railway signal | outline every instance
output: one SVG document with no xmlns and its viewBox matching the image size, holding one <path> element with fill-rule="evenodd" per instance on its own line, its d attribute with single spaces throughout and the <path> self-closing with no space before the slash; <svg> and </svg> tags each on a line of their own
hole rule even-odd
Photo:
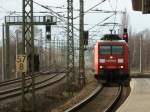
<svg viewBox="0 0 150 112">
<path fill-rule="evenodd" d="M 124 28 L 123 40 L 125 40 L 128 44 L 128 37 L 127 28 Z"/>
<path fill-rule="evenodd" d="M 46 38 L 47 40 L 51 40 L 51 25 L 46 25 Z"/>
<path fill-rule="evenodd" d="M 46 25 L 46 38 L 47 40 L 51 40 L 51 25 Z M 50 22 L 52 18 L 50 17 L 51 18 L 47 17 L 46 20 L 46 22 Z"/>
<path fill-rule="evenodd" d="M 84 37 L 83 35 L 84 39 L 84 45 L 88 45 L 88 41 L 89 33 L 88 31 L 84 31 L 84 35 L 83 33 Z"/>
</svg>

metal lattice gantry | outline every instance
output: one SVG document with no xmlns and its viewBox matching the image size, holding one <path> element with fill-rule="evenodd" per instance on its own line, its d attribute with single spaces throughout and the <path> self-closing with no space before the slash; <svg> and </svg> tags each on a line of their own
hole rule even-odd
<svg viewBox="0 0 150 112">
<path fill-rule="evenodd" d="M 74 80 L 74 41 L 73 32 L 74 34 L 73 29 L 73 0 L 67 0 L 68 5 L 67 10 L 68 8 L 67 13 L 67 26 L 68 24 L 67 31 L 67 79 L 68 85 L 67 83 L 68 87 L 71 82 L 69 81 L 72 77 Z"/>
<path fill-rule="evenodd" d="M 34 34 L 33 19 L 33 1 L 31 0 L 23 0 L 23 28 L 22 26 L 23 30 L 22 32 L 23 36 L 23 42 L 24 40 L 23 45 L 23 53 L 28 54 L 32 53 L 33 55 L 34 51 Z M 27 49 L 24 49 L 28 47 L 28 44 L 30 48 L 31 47 L 30 51 L 27 52 Z M 31 66 L 31 71 L 33 70 Z M 34 56 L 33 57 L 34 59 Z"/>
<path fill-rule="evenodd" d="M 35 77 L 33 76 L 34 68 L 34 34 L 33 17 L 33 0 L 22 0 L 23 4 L 23 8 L 22 13 L 23 11 L 23 16 L 22 33 L 23 40 L 22 49 L 22 54 L 24 54 L 31 57 L 29 61 L 28 62 L 28 68 L 30 64 L 30 68 L 31 66 L 30 71 L 32 79 L 32 91 L 31 89 L 32 95 L 32 112 L 33 112 L 37 111 L 35 109 Z M 25 88 L 26 84 L 25 77 L 25 73 L 23 73 L 22 76 L 22 104 L 23 108 L 22 106 L 22 111 L 25 111 Z"/>
<path fill-rule="evenodd" d="M 2 51 L 4 51 L 3 54 L 6 55 L 6 59 L 4 60 L 4 64 L 3 69 L 4 79 L 10 79 L 11 76 L 9 75 L 11 74 L 10 71 L 10 37 L 9 32 L 10 26 L 17 25 L 22 25 L 23 23 L 23 16 L 5 16 L 5 25 L 3 26 L 3 30 L 5 27 L 6 35 L 6 43 L 5 48 L 6 46 L 5 50 Z M 34 22 L 33 20 L 33 25 L 56 25 L 57 21 L 57 18 L 56 17 L 47 15 L 48 16 L 34 16 L 33 18 Z M 24 51 L 21 53 L 25 54 L 26 53 L 22 53 L 25 52 L 25 46 L 24 44 L 22 51 Z M 29 21 L 25 24 L 30 24 L 30 21 Z M 49 19 L 49 21 L 46 20 Z M 5 33 L 4 30 L 3 32 Z M 24 39 L 22 40 L 24 41 Z M 24 43 L 26 42 L 22 42 Z M 3 57 L 5 57 L 4 55 Z"/>
<path fill-rule="evenodd" d="M 36 25 L 56 25 L 57 21 L 57 18 L 56 17 L 47 15 L 48 16 L 33 16 L 33 21 L 34 19 L 33 24 Z M 5 16 L 5 22 L 9 25 L 22 25 L 23 21 L 23 17 L 21 16 Z M 30 24 L 29 20 L 28 22 L 27 20 L 27 24 Z M 49 21 L 46 20 L 49 19 Z"/>
<path fill-rule="evenodd" d="M 31 85 L 32 89 L 28 88 L 27 87 L 27 82 L 25 81 L 25 77 L 26 73 L 23 73 L 22 76 L 22 112 L 26 111 L 25 110 L 25 103 L 27 99 L 26 100 L 25 94 L 26 89 L 29 89 L 32 94 L 32 111 L 36 112 L 35 107 L 35 87 L 34 83 L 35 81 L 33 73 L 34 71 L 34 25 L 56 25 L 57 20 L 56 17 L 50 16 L 33 16 L 33 0 L 23 0 L 22 2 L 23 7 L 22 12 L 23 12 L 22 16 L 7 16 L 5 17 L 6 35 L 6 43 L 5 48 L 6 54 L 3 51 L 3 55 L 6 55 L 6 59 L 3 63 L 5 63 L 5 65 L 3 68 L 3 72 L 6 79 L 9 79 L 10 75 L 10 49 L 9 27 L 12 25 L 22 25 L 22 54 L 28 56 L 28 74 L 30 73 L 31 78 L 32 76 L 32 80 Z M 48 19 L 49 21 L 46 20 Z M 3 43 L 5 43 L 4 41 Z M 6 70 L 7 68 L 7 72 Z M 4 31 L 3 32 L 4 34 Z"/>
</svg>

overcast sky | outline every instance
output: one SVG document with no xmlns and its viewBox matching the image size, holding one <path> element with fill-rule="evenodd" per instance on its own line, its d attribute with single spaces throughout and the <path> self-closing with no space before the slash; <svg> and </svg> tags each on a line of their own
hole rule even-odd
<svg viewBox="0 0 150 112">
<path fill-rule="evenodd" d="M 141 31 L 147 28 L 150 29 L 150 24 L 149 19 L 150 21 L 150 15 L 142 15 L 142 13 L 133 11 L 132 8 L 131 0 L 111 0 L 107 0 L 107 1 L 100 5 L 94 8 L 95 9 L 112 10 L 117 10 L 124 11 L 126 8 L 127 12 L 128 14 L 129 12 L 130 24 L 128 25 L 132 26 L 132 29 L 138 32 L 139 31 Z M 22 0 L 0 0 L 1 1 L 0 8 L 0 14 L 1 12 L 0 18 L 0 22 L 1 24 L 4 20 L 3 21 L 4 16 L 9 15 L 8 11 L 21 11 L 22 9 Z M 86 25 L 85 28 L 87 30 L 93 26 L 107 17 L 111 15 L 112 14 L 106 14 L 98 13 L 92 14 L 90 13 L 85 15 L 85 24 L 89 24 L 90 25 Z M 66 8 L 67 5 L 66 1 L 68 0 L 33 0 L 44 5 L 52 6 L 56 6 Z M 85 2 L 85 10 L 86 10 L 92 7 L 97 4 L 103 0 L 84 0 Z M 107 20 L 105 23 L 110 22 L 114 22 L 115 19 L 115 22 L 120 23 L 121 14 L 117 14 L 116 18 L 115 16 L 114 16 Z M 108 32 L 111 27 L 96 27 L 91 30 L 93 31 L 102 30 L 102 31 L 104 30 L 103 34 L 107 29 Z M 34 11 L 46 11 L 46 10 L 34 4 Z M 79 9 L 79 0 L 74 0 L 74 7 L 75 9 Z M 52 10 L 59 11 L 66 11 L 64 10 L 58 9 L 54 9 Z M 76 19 L 75 22 L 76 24 L 80 23 L 78 21 L 80 20 Z M 76 16 L 79 14 L 75 12 L 74 16 Z M 116 5 L 116 1 L 117 1 L 117 7 Z M 117 26 L 116 29 L 117 31 Z"/>
</svg>

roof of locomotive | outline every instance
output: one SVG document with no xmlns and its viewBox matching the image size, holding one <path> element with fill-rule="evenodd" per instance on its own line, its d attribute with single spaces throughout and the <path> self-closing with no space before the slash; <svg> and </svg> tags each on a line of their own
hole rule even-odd
<svg viewBox="0 0 150 112">
<path fill-rule="evenodd" d="M 103 37 L 99 40 L 96 42 L 100 43 L 113 43 L 111 44 L 115 43 L 118 43 L 127 44 L 125 40 L 122 39 L 119 35 L 115 34 L 107 34 L 103 35 Z"/>
<path fill-rule="evenodd" d="M 105 44 L 109 45 L 108 44 L 114 45 L 112 44 L 120 45 L 124 45 L 128 46 L 128 45 L 125 40 L 111 40 L 113 41 L 109 40 L 98 40 L 96 43 L 100 45 L 105 45 L 103 44 L 107 45 Z"/>
<path fill-rule="evenodd" d="M 97 43 L 100 44 L 127 44 L 128 45 L 125 40 L 112 40 L 114 41 L 106 40 L 98 40 Z"/>
<path fill-rule="evenodd" d="M 110 41 L 119 40 L 124 40 L 119 36 L 121 35 L 115 34 L 107 34 L 103 35 L 103 37 L 99 40 L 112 40 Z"/>
<path fill-rule="evenodd" d="M 112 43 L 119 42 L 126 43 L 126 41 L 124 40 L 111 40 L 113 41 L 109 40 L 98 40 L 98 42 L 103 42 L 103 43 L 107 42 L 105 43 L 112 42 Z"/>
</svg>

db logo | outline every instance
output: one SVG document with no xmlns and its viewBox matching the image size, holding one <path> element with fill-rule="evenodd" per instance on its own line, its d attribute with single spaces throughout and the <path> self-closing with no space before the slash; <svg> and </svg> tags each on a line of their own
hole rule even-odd
<svg viewBox="0 0 150 112">
<path fill-rule="evenodd" d="M 108 59 L 110 60 L 106 60 L 106 62 L 113 63 L 117 62 L 115 61 L 117 60 Z"/>
</svg>

